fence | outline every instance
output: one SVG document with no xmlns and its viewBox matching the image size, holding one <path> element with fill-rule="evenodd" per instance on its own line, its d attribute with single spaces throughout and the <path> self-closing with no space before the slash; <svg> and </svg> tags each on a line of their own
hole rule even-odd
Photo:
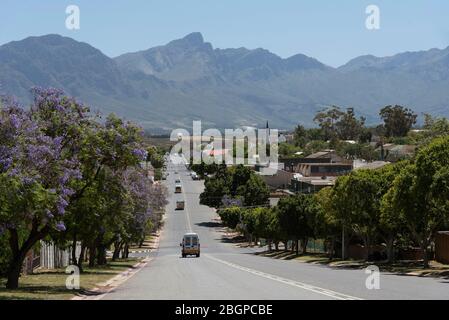
<svg viewBox="0 0 449 320">
<path fill-rule="evenodd" d="M 71 248 L 63 249 L 58 248 L 54 243 L 41 241 L 40 263 L 40 267 L 44 269 L 53 269 L 66 267 L 72 262 L 70 261 L 71 255 Z M 80 244 L 77 242 L 76 255 L 79 256 L 81 249 Z"/>
</svg>

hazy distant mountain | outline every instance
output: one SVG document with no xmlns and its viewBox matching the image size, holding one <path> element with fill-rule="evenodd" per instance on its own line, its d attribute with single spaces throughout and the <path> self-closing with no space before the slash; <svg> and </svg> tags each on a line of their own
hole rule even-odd
<svg viewBox="0 0 449 320">
<path fill-rule="evenodd" d="M 428 112 L 449 116 L 449 49 L 402 53 L 391 57 L 380 58 L 372 56 L 357 57 L 338 69 L 329 67 L 312 58 L 300 54 L 284 59 L 264 49 L 214 49 L 212 45 L 204 41 L 201 33 L 192 33 L 181 39 L 143 51 L 125 54 L 113 59 L 106 56 L 90 45 L 56 35 L 29 38 L 0 46 L 0 89 L 3 93 L 15 95 L 25 102 L 29 102 L 29 89 L 34 85 L 59 87 L 103 112 L 113 111 L 122 116 L 138 121 L 148 128 L 170 129 L 176 127 L 191 127 L 191 121 L 201 119 L 205 126 L 232 127 L 243 125 L 263 125 L 268 119 L 273 127 L 288 128 L 300 123 L 311 124 L 314 113 L 325 106 L 333 104 L 354 108 L 373 122 L 377 121 L 378 109 L 387 104 L 404 104 L 419 112 Z"/>
</svg>

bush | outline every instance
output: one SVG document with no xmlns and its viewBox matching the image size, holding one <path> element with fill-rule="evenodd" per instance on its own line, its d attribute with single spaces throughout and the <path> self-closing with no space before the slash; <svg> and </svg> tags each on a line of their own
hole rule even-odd
<svg viewBox="0 0 449 320">
<path fill-rule="evenodd" d="M 242 211 L 241 209 L 237 207 L 232 207 L 234 208 L 229 208 L 221 210 L 218 213 L 224 225 L 229 228 L 234 229 L 235 229 L 240 222 Z"/>
</svg>

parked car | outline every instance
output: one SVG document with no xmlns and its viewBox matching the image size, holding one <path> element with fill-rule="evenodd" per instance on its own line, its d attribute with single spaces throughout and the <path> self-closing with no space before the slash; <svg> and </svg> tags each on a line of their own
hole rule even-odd
<svg viewBox="0 0 449 320">
<path fill-rule="evenodd" d="M 194 233 L 186 233 L 183 238 L 182 243 L 179 244 L 182 248 L 182 257 L 184 258 L 188 256 L 189 255 L 195 255 L 196 257 L 200 257 L 200 243 L 198 234 Z"/>
</svg>

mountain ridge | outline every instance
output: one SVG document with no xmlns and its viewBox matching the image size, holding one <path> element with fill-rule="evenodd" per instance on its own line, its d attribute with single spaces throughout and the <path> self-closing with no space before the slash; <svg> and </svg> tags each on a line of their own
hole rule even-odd
<svg viewBox="0 0 449 320">
<path fill-rule="evenodd" d="M 166 130 L 177 127 L 191 127 L 191 121 L 202 119 L 205 127 L 235 127 L 245 125 L 263 125 L 268 120 L 277 128 L 290 128 L 299 123 L 310 125 L 316 111 L 333 104 L 354 108 L 372 123 L 378 121 L 378 108 L 388 104 L 404 104 L 420 112 L 434 109 L 437 115 L 449 116 L 449 48 L 400 53 L 389 57 L 360 56 L 337 68 L 329 66 L 312 57 L 300 53 L 284 58 L 262 48 L 253 49 L 241 48 L 214 48 L 211 43 L 205 41 L 201 33 L 195 32 L 163 45 L 110 58 L 89 44 L 55 34 L 31 37 L 0 46 L 0 82 L 2 93 L 18 96 L 22 102 L 29 102 L 29 89 L 34 85 L 59 87 L 97 109 L 106 112 L 113 112 L 139 122 L 146 128 Z"/>
</svg>

